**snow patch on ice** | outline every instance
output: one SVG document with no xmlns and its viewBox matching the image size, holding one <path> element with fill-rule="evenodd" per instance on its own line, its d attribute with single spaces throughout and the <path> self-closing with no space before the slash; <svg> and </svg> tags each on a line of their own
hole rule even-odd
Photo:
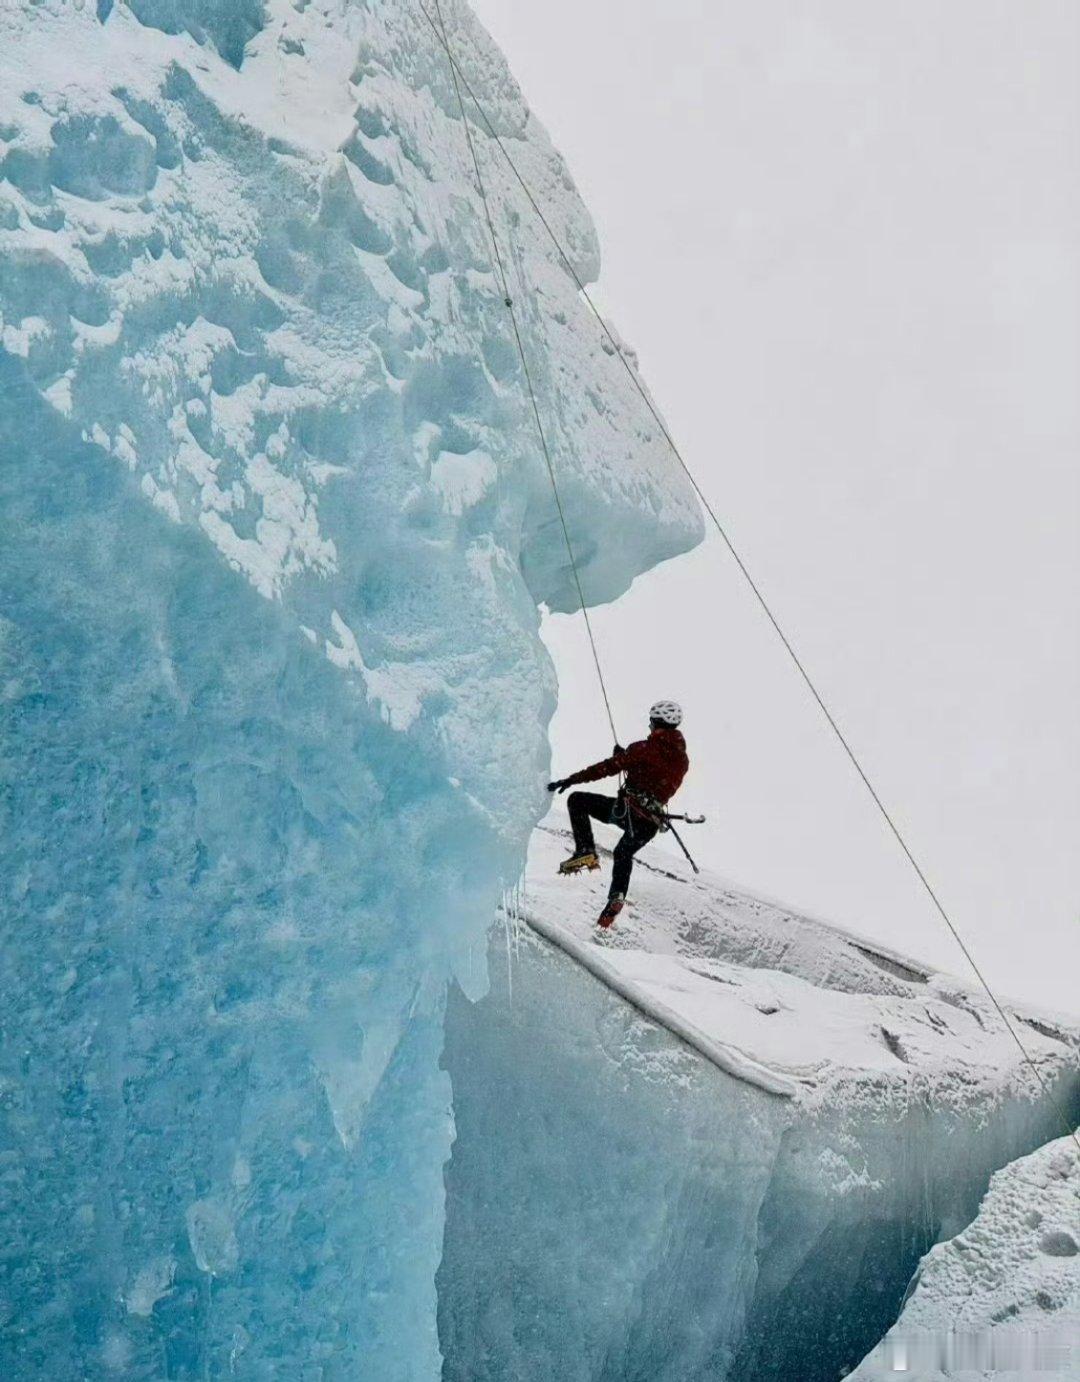
<svg viewBox="0 0 1080 1382">
<path fill-rule="evenodd" d="M 571 844 L 566 831 L 549 825 L 537 831 L 530 846 L 526 914 L 537 917 L 545 931 L 554 924 L 597 957 L 644 1009 L 672 1010 L 705 1041 L 735 1048 L 780 1078 L 796 1081 L 802 1102 L 828 1101 L 834 1086 L 871 1072 L 912 1085 L 928 1081 L 939 1096 L 960 1099 L 969 1076 L 981 1085 L 992 1078 L 1003 1086 L 1024 1076 L 1017 1046 L 981 990 L 859 938 L 738 890 L 707 872 L 694 877 L 680 861 L 654 847 L 641 858 L 628 908 L 610 933 L 598 933 L 594 923 L 607 889 L 602 875 L 578 878 L 572 890 L 557 875 L 557 865 Z M 1077 1035 L 1066 1019 L 1049 1018 L 1032 1028 L 1024 1011 L 1012 1013 L 1037 1063 L 1053 1072 L 1075 1058 Z"/>
<path fill-rule="evenodd" d="M 232 1214 L 225 1205 L 212 1199 L 203 1199 L 190 1204 L 186 1213 L 188 1236 L 196 1263 L 201 1271 L 216 1275 L 234 1270 L 238 1264 L 239 1254 Z"/>
<path fill-rule="evenodd" d="M 1072 1137 L 1062 1137 L 996 1173 L 974 1221 L 955 1237 L 934 1247 L 920 1264 L 901 1317 L 883 1341 L 851 1376 L 854 1382 L 876 1382 L 903 1371 L 914 1372 L 925 1382 L 993 1378 L 1006 1382 L 1026 1382 L 1034 1376 L 1076 1376 L 1080 1368 L 1080 1154 Z"/>
<path fill-rule="evenodd" d="M 127 1313 L 146 1318 L 151 1315 L 154 1307 L 170 1290 L 176 1273 L 176 1261 L 170 1257 L 158 1257 L 146 1264 L 139 1270 L 125 1296 Z"/>
<path fill-rule="evenodd" d="M 484 451 L 475 450 L 464 454 L 442 452 L 432 465 L 430 480 L 440 497 L 447 512 L 459 517 L 468 509 L 480 502 L 494 485 L 497 475 L 496 466 Z"/>
</svg>

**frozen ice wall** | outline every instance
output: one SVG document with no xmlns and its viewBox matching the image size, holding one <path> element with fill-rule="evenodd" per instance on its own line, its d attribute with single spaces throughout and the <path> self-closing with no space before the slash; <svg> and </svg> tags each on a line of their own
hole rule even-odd
<svg viewBox="0 0 1080 1382">
<path fill-rule="evenodd" d="M 25 1 L 0 15 L 0 898 L 4 966 L 0 974 L 0 1371 L 9 1378 L 361 1377 L 415 1382 L 439 1371 L 434 1308 L 451 1091 L 439 1066 L 445 981 L 488 921 L 540 807 L 553 677 L 537 637 L 537 602 L 569 608 L 571 585 L 444 58 L 419 4 L 353 0 Z M 589 599 L 612 598 L 639 572 L 698 540 L 698 516 L 617 361 L 604 351 L 571 283 L 479 126 L 474 128 Z M 441 0 L 462 64 L 585 277 L 598 268 L 594 233 L 566 172 L 486 36 L 458 0 Z"/>
<path fill-rule="evenodd" d="M 636 871 L 630 905 L 610 934 L 594 927 L 604 881 L 554 877 L 566 838 L 537 831 L 519 919 L 491 933 L 491 990 L 475 1004 L 456 991 L 449 1004 L 445 1062 L 453 1078 L 456 1137 L 448 1175 L 446 1245 L 437 1280 L 445 1382 L 505 1382 L 509 1378 L 589 1382 L 833 1382 L 853 1371 L 896 1320 L 913 1274 L 934 1242 L 953 1236 L 974 1218 L 992 1172 L 1051 1137 L 1080 1110 L 1080 1033 L 1074 1020 L 1010 1009 L 1046 1088 L 1033 1076 L 983 992 L 703 873 L 652 845 Z M 1077 1179 L 1060 1143 L 1025 1173 L 1041 1202 L 1009 1171 L 975 1222 L 936 1263 L 932 1255 L 902 1325 L 926 1329 L 948 1314 L 942 1284 L 980 1321 L 1018 1300 L 1027 1326 L 1069 1329 Z M 1041 1221 L 1016 1221 L 1034 1207 Z"/>
</svg>

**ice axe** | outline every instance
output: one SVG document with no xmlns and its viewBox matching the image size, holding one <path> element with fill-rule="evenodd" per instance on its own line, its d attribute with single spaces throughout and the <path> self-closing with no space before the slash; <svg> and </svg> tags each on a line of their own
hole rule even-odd
<svg viewBox="0 0 1080 1382">
<path fill-rule="evenodd" d="M 705 815 L 695 816 L 679 814 L 664 813 L 664 828 L 672 834 L 691 866 L 695 874 L 700 874 L 700 869 L 689 852 L 680 835 L 671 822 L 675 820 L 681 821 L 687 824 L 700 824 L 705 822 Z"/>
</svg>

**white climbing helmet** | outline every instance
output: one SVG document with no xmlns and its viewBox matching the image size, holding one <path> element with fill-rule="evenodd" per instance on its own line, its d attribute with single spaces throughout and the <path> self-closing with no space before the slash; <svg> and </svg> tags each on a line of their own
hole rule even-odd
<svg viewBox="0 0 1080 1382">
<path fill-rule="evenodd" d="M 683 717 L 683 711 L 679 704 L 670 700 L 662 700 L 653 704 L 650 709 L 649 716 L 651 722 L 657 722 L 672 727 L 679 726 Z"/>
</svg>

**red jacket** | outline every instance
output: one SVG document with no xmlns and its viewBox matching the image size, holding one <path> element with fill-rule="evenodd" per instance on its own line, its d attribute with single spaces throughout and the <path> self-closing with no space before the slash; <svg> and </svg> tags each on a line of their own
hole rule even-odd
<svg viewBox="0 0 1080 1382">
<path fill-rule="evenodd" d="M 678 729 L 671 727 L 653 728 L 647 739 L 635 742 L 611 757 L 584 769 L 565 779 L 567 786 L 598 780 L 621 772 L 626 774 L 625 788 L 632 793 L 654 798 L 661 803 L 667 803 L 679 788 L 690 766 L 684 737 Z"/>
</svg>

